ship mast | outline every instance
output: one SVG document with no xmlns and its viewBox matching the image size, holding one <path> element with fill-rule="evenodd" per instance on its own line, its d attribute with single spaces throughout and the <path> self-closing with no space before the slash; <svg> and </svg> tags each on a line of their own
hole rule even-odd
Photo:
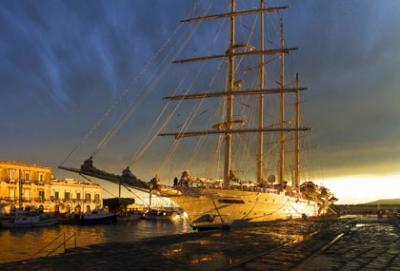
<svg viewBox="0 0 400 271">
<path fill-rule="evenodd" d="M 264 150 L 264 139 L 262 130 L 264 127 L 264 94 L 260 94 L 259 99 L 259 127 L 260 131 L 258 133 L 258 141 L 257 164 L 257 182 L 260 183 L 263 181 L 263 168 L 264 164 L 263 160 Z M 259 88 L 264 90 L 265 86 L 265 59 L 264 55 L 260 55 L 259 78 Z M 265 43 L 264 34 L 264 13 L 261 13 L 260 18 L 260 51 L 265 49 L 264 41 Z M 260 0 L 260 9 L 264 9 L 264 0 Z"/>
<path fill-rule="evenodd" d="M 234 98 L 233 95 L 229 95 L 234 91 L 235 71 L 235 55 L 234 57 L 235 49 L 234 47 L 235 43 L 235 16 L 230 16 L 230 30 L 229 47 L 228 52 L 229 52 L 227 72 L 227 88 L 228 96 L 226 96 L 226 127 L 229 131 L 232 127 L 233 109 L 233 102 Z M 224 177 L 224 187 L 229 187 L 230 179 L 231 166 L 232 146 L 232 133 L 225 133 L 225 154 Z M 230 0 L 230 12 L 233 14 L 235 11 L 235 7 L 236 5 L 235 0 Z"/>
<path fill-rule="evenodd" d="M 296 131 L 295 136 L 295 173 L 294 186 L 297 193 L 298 195 L 300 192 L 300 165 L 299 167 L 300 161 L 300 141 L 299 137 L 300 137 L 299 131 Z M 296 115 L 295 124 L 296 128 L 300 128 L 300 94 L 298 90 L 296 93 L 296 98 L 295 107 Z M 300 85 L 300 83 L 298 73 L 296 73 L 296 77 L 295 81 L 296 87 L 297 89 Z"/>
<path fill-rule="evenodd" d="M 167 132 L 159 133 L 158 136 L 173 136 L 177 139 L 188 137 L 211 135 L 225 135 L 224 187 L 228 189 L 231 179 L 232 134 L 253 133 L 258 134 L 257 171 L 257 181 L 261 182 L 263 178 L 263 133 L 280 133 L 279 178 L 281 191 L 284 183 L 284 164 L 285 132 L 295 132 L 295 177 L 293 182 L 298 194 L 300 189 L 300 132 L 312 130 L 301 126 L 300 107 L 300 92 L 307 89 L 301 86 L 297 74 L 295 87 L 289 88 L 285 86 L 285 56 L 298 48 L 287 48 L 285 43 L 282 17 L 280 21 L 280 48 L 265 49 L 265 39 L 264 35 L 265 29 L 264 13 L 275 13 L 288 8 L 287 6 L 265 7 L 265 0 L 260 0 L 260 8 L 245 10 L 236 10 L 236 0 L 229 0 L 229 11 L 224 13 L 201 16 L 180 20 L 185 23 L 192 23 L 229 18 L 230 22 L 229 46 L 226 51 L 218 54 L 194 57 L 172 61 L 179 64 L 223 59 L 227 62 L 226 79 L 224 90 L 211 92 L 207 91 L 175 95 L 163 98 L 172 101 L 213 98 L 224 98 L 226 107 L 224 122 L 210 129 L 193 131 Z M 242 121 L 233 119 L 234 96 L 257 96 L 259 100 L 259 122 L 257 127 L 250 127 L 240 128 L 234 127 L 234 123 L 242 123 Z M 236 16 L 254 15 L 259 13 L 261 17 L 260 28 L 260 48 L 258 49 L 248 44 L 235 44 L 235 20 Z M 256 88 L 240 89 L 235 78 L 235 62 L 237 56 L 246 57 L 250 56 L 259 58 L 258 79 L 258 84 Z M 280 95 L 280 122 L 279 127 L 264 127 L 264 95 Z M 80 169 L 65 167 L 60 164 L 59 168 L 69 171 L 110 181 L 119 184 L 119 198 L 122 183 L 124 183 L 123 176 L 112 174 L 89 166 L 88 170 L 85 162 Z M 266 88 L 265 63 L 265 55 L 280 58 L 281 65 L 279 86 L 275 88 Z M 285 93 L 296 94 L 296 120 L 295 127 L 291 127 L 285 121 Z M 152 203 L 152 188 L 140 179 L 124 184 L 144 192 L 150 192 L 149 207 Z M 20 193 L 18 205 L 22 206 L 22 174 L 20 170 L 19 175 Z M 183 93 L 189 93 L 188 89 Z M 92 162 L 90 158 L 87 162 Z"/>
<path fill-rule="evenodd" d="M 285 135 L 283 131 L 285 120 L 285 96 L 284 92 L 285 84 L 285 55 L 282 53 L 280 56 L 281 63 L 280 68 L 280 85 L 281 89 L 280 98 L 280 128 L 281 130 L 280 134 L 279 163 L 279 182 L 282 190 L 284 183 L 284 178 L 285 156 Z M 284 31 L 283 26 L 283 19 L 281 16 L 280 21 L 280 42 L 281 48 L 285 47 Z"/>
<path fill-rule="evenodd" d="M 257 169 L 257 181 L 262 181 L 263 177 L 263 133 L 267 132 L 280 133 L 280 155 L 281 153 L 279 178 L 282 188 L 283 184 L 284 160 L 284 132 L 307 131 L 311 128 L 295 127 L 297 128 L 288 127 L 284 125 L 284 93 L 297 93 L 306 89 L 299 86 L 295 88 L 286 88 L 284 80 L 284 55 L 298 49 L 296 48 L 286 48 L 283 36 L 283 24 L 281 19 L 281 46 L 278 48 L 265 49 L 264 28 L 264 13 L 274 13 L 288 8 L 287 6 L 265 7 L 265 0 L 260 0 L 260 7 L 257 9 L 244 10 L 236 11 L 236 0 L 229 0 L 229 12 L 212 15 L 208 15 L 185 19 L 180 22 L 190 23 L 227 18 L 230 19 L 229 46 L 225 53 L 187 58 L 173 61 L 173 63 L 183 64 L 188 63 L 214 60 L 224 58 L 227 62 L 227 66 L 226 85 L 225 90 L 214 92 L 198 92 L 191 94 L 177 95 L 164 97 L 164 99 L 171 100 L 179 100 L 200 99 L 216 97 L 221 97 L 225 98 L 226 105 L 225 120 L 221 128 L 210 130 L 188 131 L 160 133 L 159 136 L 173 136 L 177 139 L 186 137 L 199 136 L 214 134 L 225 134 L 224 187 L 229 187 L 231 175 L 232 139 L 232 134 L 243 133 L 258 133 Z M 240 45 L 235 43 L 235 20 L 236 16 L 252 15 L 250 14 L 261 14 L 261 29 L 260 49 L 254 49 L 248 50 L 248 45 Z M 233 119 L 234 96 L 249 96 L 256 95 L 259 97 L 259 120 L 258 127 L 253 128 L 238 129 L 232 126 L 239 121 Z M 236 56 L 260 56 L 259 77 L 259 84 L 258 89 L 249 89 L 243 90 L 235 89 L 235 64 Z M 280 93 L 281 101 L 280 128 L 264 128 L 264 95 L 272 95 Z M 280 57 L 281 61 L 281 77 L 279 88 L 265 88 L 265 55 L 276 56 Z"/>
</svg>

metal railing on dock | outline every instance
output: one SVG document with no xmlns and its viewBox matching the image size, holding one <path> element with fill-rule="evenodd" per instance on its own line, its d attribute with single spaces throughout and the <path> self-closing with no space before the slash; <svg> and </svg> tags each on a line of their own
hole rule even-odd
<svg viewBox="0 0 400 271">
<path fill-rule="evenodd" d="M 47 257 L 53 254 L 62 247 L 63 249 L 63 253 L 69 252 L 67 247 L 69 241 L 73 239 L 73 248 L 77 248 L 77 240 L 75 231 L 74 233 L 73 233 L 69 236 L 64 232 L 57 236 L 31 256 L 31 258 L 35 258 L 42 254 L 42 253 L 46 252 L 45 257 Z M 48 250 L 53 244 L 57 244 L 55 247 L 50 250 Z"/>
</svg>

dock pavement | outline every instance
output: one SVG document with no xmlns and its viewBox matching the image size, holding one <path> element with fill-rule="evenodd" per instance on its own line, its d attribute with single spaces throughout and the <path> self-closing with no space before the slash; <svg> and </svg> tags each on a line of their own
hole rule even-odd
<svg viewBox="0 0 400 271">
<path fill-rule="evenodd" d="M 135 242 L 115 243 L 109 243 L 71 249 L 62 254 L 22 261 L 0 264 L 0 270 L 108 270 L 236 270 L 311 270 L 321 271 L 336 270 L 360 270 L 369 271 L 384 270 L 391 271 L 400 270 L 400 230 L 398 221 L 393 219 L 379 219 L 375 217 L 350 216 L 337 219 L 331 219 L 299 221 L 283 221 L 248 227 L 234 228 L 228 231 L 197 232 L 151 238 Z"/>
</svg>

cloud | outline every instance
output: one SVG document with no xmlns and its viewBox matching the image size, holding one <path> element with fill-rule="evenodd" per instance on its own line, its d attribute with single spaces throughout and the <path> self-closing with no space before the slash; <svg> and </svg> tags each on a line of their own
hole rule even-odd
<svg viewBox="0 0 400 271">
<path fill-rule="evenodd" d="M 0 128 L 4 131 L 0 136 L 1 147 L 4 157 L 24 160 L 26 152 L 39 161 L 60 161 L 88 130 L 142 69 L 145 64 L 176 29 L 179 19 L 189 16 L 193 3 L 200 5 L 194 13 L 201 14 L 209 8 L 210 13 L 222 12 L 226 2 L 177 0 L 169 1 L 160 0 L 116 1 L 4 1 L 0 7 L 0 30 L 2 34 L 0 41 Z M 311 167 L 324 168 L 328 171 L 347 168 L 349 164 L 366 170 L 375 161 L 397 161 L 393 149 L 398 149 L 400 102 L 398 69 L 400 60 L 397 50 L 400 44 L 400 36 L 395 34 L 400 26 L 397 15 L 400 10 L 400 3 L 396 0 L 388 0 L 383 3 L 371 0 L 311 1 L 275 1 L 283 4 L 288 3 L 292 8 L 284 12 L 288 45 L 299 46 L 300 50 L 287 59 L 289 84 L 295 72 L 299 71 L 304 85 L 311 89 L 304 96 L 305 123 L 314 128 L 308 139 L 315 147 L 308 163 Z M 193 84 L 193 90 L 204 89 L 215 72 L 218 62 L 204 67 L 199 80 L 194 80 L 200 65 L 173 66 L 151 90 L 139 109 L 124 126 L 103 155 L 118 162 L 113 168 L 129 158 L 142 141 L 163 106 L 161 96 L 171 92 L 184 76 L 183 83 L 178 91 L 183 91 Z M 77 161 L 92 151 L 97 142 L 127 108 L 147 82 L 162 72 L 157 66 L 169 52 L 177 49 L 194 25 L 183 25 L 173 40 L 173 45 L 165 49 L 141 78 L 131 86 L 129 93 L 79 155 Z M 205 22 L 178 57 L 183 57 L 212 52 L 223 52 L 227 36 L 227 24 L 223 25 L 220 37 L 216 39 L 218 23 Z M 244 41 L 252 23 L 251 18 L 242 18 L 238 25 L 239 41 Z M 142 159 L 160 164 L 168 148 L 158 145 L 160 149 L 159 153 L 151 151 Z M 183 145 L 174 158 L 180 162 L 191 149 L 190 144 Z M 179 110 L 179 114 L 168 128 L 174 128 L 183 123 L 184 110 Z M 273 30 L 268 35 L 275 41 L 268 46 L 276 45 L 277 24 L 270 21 Z M 219 78 L 213 88 L 223 88 L 224 72 L 218 72 Z M 211 103 L 202 107 L 210 117 L 217 103 Z M 193 127 L 206 129 L 204 118 L 194 121 Z M 246 84 L 253 85 L 255 76 L 246 76 Z M 244 66 L 256 65 L 256 59 L 244 62 Z M 215 140 L 206 145 L 214 152 L 216 144 Z M 272 68 L 270 64 L 268 85 L 272 85 Z M 205 168 L 209 165 L 202 160 L 198 167 Z M 106 166 L 111 164 L 110 160 L 103 159 Z M 257 6 L 258 1 L 251 1 L 250 5 Z M 173 142 L 164 139 L 163 144 Z M 142 165 L 146 169 L 155 167 Z M 254 37 L 253 43 L 259 43 Z M 269 124 L 277 121 L 268 120 Z"/>
</svg>

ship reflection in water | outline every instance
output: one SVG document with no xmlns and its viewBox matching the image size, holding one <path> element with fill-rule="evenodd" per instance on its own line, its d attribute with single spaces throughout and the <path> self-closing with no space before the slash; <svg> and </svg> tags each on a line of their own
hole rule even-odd
<svg viewBox="0 0 400 271">
<path fill-rule="evenodd" d="M 190 270 L 216 270 L 239 263 L 239 259 L 251 258 L 257 255 L 265 254 L 273 248 L 276 248 L 284 244 L 289 244 L 293 245 L 308 239 L 314 235 L 315 231 L 310 229 L 313 225 L 306 225 L 306 227 L 300 223 L 291 222 L 287 223 L 280 223 L 261 226 L 247 227 L 230 231 L 223 231 L 213 232 L 204 236 L 204 237 L 177 243 L 162 248 L 161 256 L 168 259 L 172 262 L 181 262 L 184 266 L 188 266 Z"/>
<path fill-rule="evenodd" d="M 118 223 L 88 226 L 62 225 L 55 227 L 49 227 L 45 228 L 12 230 L 0 229 L 0 242 L 1 246 L 0 255 L 0 262 L 6 262 L 27 259 L 31 258 L 37 251 L 46 245 L 59 235 L 65 232 L 67 237 L 76 232 L 78 248 L 96 244 L 114 242 L 127 242 L 140 240 L 146 238 L 187 232 L 191 232 L 192 230 L 188 222 L 180 220 L 175 222 L 165 221 L 159 221 L 155 222 L 142 220 L 130 223 Z M 73 247 L 74 240 L 70 240 L 67 247 Z"/>
</svg>

